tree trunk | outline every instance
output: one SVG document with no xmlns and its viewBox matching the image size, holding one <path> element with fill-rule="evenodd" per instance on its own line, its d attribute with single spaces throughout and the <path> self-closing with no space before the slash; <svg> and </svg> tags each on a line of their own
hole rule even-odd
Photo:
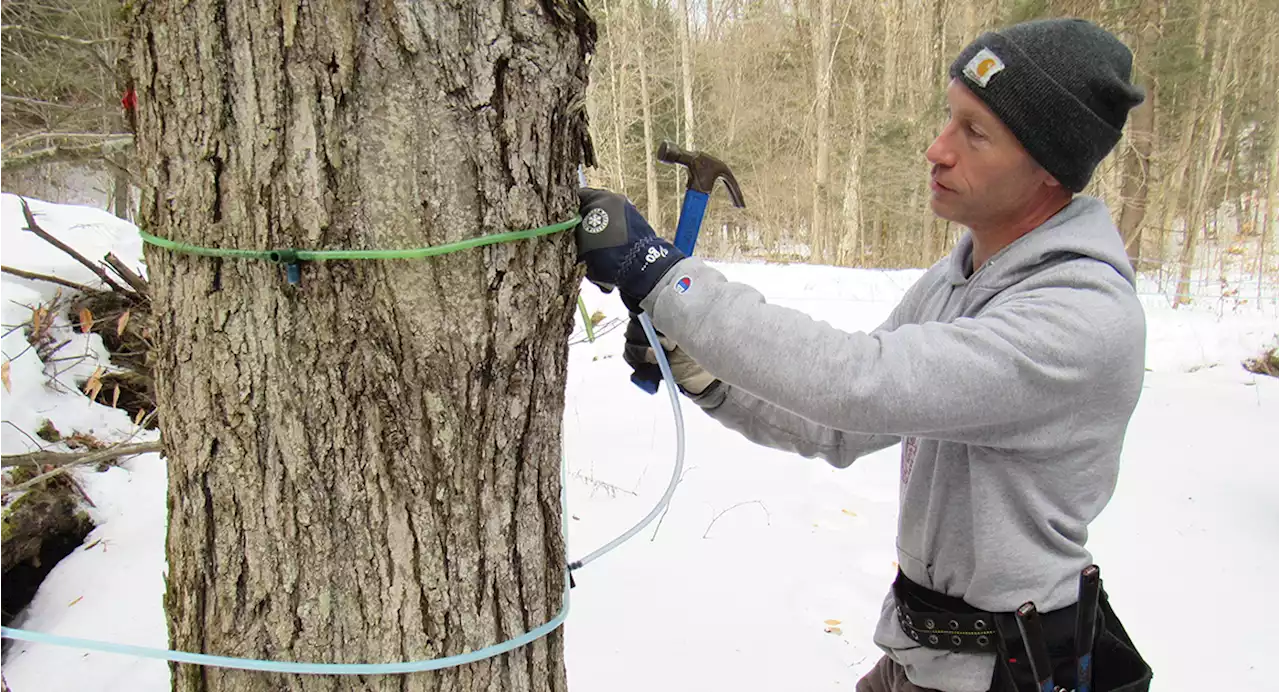
<svg viewBox="0 0 1280 692">
<path fill-rule="evenodd" d="M 689 13 L 687 0 L 678 0 L 677 7 L 680 15 L 678 19 L 680 27 L 680 53 L 684 110 L 684 147 L 691 150 L 695 147 L 692 79 L 691 34 L 689 23 Z"/>
<path fill-rule="evenodd" d="M 635 41 L 636 60 L 639 70 L 642 110 L 643 128 L 645 143 L 645 156 L 647 219 L 654 228 L 663 228 L 655 159 L 652 108 L 649 91 L 647 62 L 641 41 Z"/>
<path fill-rule="evenodd" d="M 577 284 L 573 240 L 567 233 L 424 260 L 329 262 L 303 265 L 301 285 L 288 285 L 280 268 L 263 261 L 213 259 L 147 248 L 159 344 L 155 374 L 169 469 L 167 614 L 171 647 L 221 655 L 320 662 L 390 662 L 452 655 L 504 641 L 548 621 L 561 609 L 565 561 L 560 498 L 560 438 L 567 346 Z M 136 4 L 129 38 L 138 93 L 138 151 L 145 176 L 140 216 L 146 229 L 162 237 L 219 248 L 411 248 L 542 225 L 574 216 L 577 163 L 592 163 L 582 102 L 595 24 L 575 5 L 552 2 L 519 6 L 316 2 L 259 5 L 249 0 L 200 0 Z M 563 641 L 560 631 L 508 654 L 467 666 L 404 676 L 293 676 L 175 665 L 175 690 L 564 690 Z"/>
<path fill-rule="evenodd" d="M 1142 255 L 1142 240 L 1143 222 L 1146 215 L 1152 171 L 1151 156 L 1155 146 L 1155 122 L 1157 91 L 1152 53 L 1157 45 L 1159 27 L 1157 23 L 1159 15 L 1154 0 L 1144 0 L 1139 16 L 1137 38 L 1132 49 L 1143 77 L 1140 81 L 1146 89 L 1146 99 L 1133 112 L 1126 131 L 1122 165 L 1121 208 L 1118 225 L 1132 265 L 1138 269 Z"/>
<path fill-rule="evenodd" d="M 1222 89 L 1220 80 L 1209 95 L 1211 121 L 1206 124 L 1207 143 L 1202 139 L 1197 140 L 1197 151 L 1203 152 L 1203 159 L 1196 164 L 1197 175 L 1190 188 L 1191 198 L 1183 247 L 1180 256 L 1180 272 L 1175 294 L 1174 307 L 1191 302 L 1191 280 L 1196 267 L 1199 239 L 1202 230 L 1207 233 L 1210 219 L 1216 216 L 1216 210 L 1209 204 L 1208 193 L 1212 174 L 1217 168 L 1220 158 L 1220 145 L 1222 141 L 1226 104 L 1221 98 Z M 1220 20 L 1217 29 L 1209 74 L 1222 74 L 1221 69 L 1229 57 L 1229 50 L 1224 47 L 1225 23 Z"/>
<path fill-rule="evenodd" d="M 132 184 L 129 174 L 122 166 L 110 165 L 112 180 L 111 200 L 113 213 L 116 217 L 127 221 L 130 217 L 131 203 L 131 192 Z"/>
<path fill-rule="evenodd" d="M 878 72 L 881 80 L 884 110 L 891 110 L 895 102 L 897 81 L 899 77 L 897 68 L 898 50 L 900 43 L 897 39 L 903 25 L 902 18 L 903 13 L 902 0 L 889 0 L 882 5 L 885 13 L 885 21 L 883 37 L 883 51 L 882 56 L 884 67 Z"/>
<path fill-rule="evenodd" d="M 817 0 L 818 10 L 813 45 L 815 88 L 815 167 L 811 240 L 815 263 L 830 263 L 834 261 L 835 244 L 829 236 L 827 215 L 830 180 L 830 127 L 829 123 L 831 92 L 831 44 L 832 0 Z"/>
<path fill-rule="evenodd" d="M 931 51 L 929 73 L 936 76 L 926 82 L 926 87 L 932 95 L 932 89 L 945 90 L 948 81 L 949 63 L 945 52 L 946 26 L 945 21 L 946 15 L 943 0 L 934 0 L 933 5 Z M 965 40 L 972 40 L 975 36 Z"/>
<path fill-rule="evenodd" d="M 838 261 L 841 266 L 864 267 L 865 253 L 864 231 L 865 227 L 862 176 L 862 159 L 866 150 L 866 125 L 867 115 L 865 107 L 865 80 L 860 70 L 855 72 L 854 80 L 855 106 L 859 111 L 853 119 L 854 135 L 851 147 L 843 204 L 844 230 L 839 240 L 840 250 Z"/>
<path fill-rule="evenodd" d="M 1271 263 L 1280 259 L 1275 242 L 1277 228 L 1280 224 L 1280 150 L 1274 145 L 1269 148 L 1269 160 L 1264 171 L 1259 171 L 1258 175 L 1266 183 L 1261 194 L 1266 196 L 1257 203 L 1262 207 L 1259 234 L 1256 275 L 1258 283 L 1256 294 L 1257 305 L 1264 306 L 1265 286 L 1267 273 L 1272 272 L 1271 277 L 1275 276 Z M 1280 55 L 1275 51 L 1269 51 L 1269 63 L 1268 78 L 1263 81 L 1272 92 L 1280 82 Z M 1274 45 L 1272 38 L 1268 37 L 1268 46 Z M 1273 142 L 1277 134 L 1273 128 L 1272 132 Z"/>
<path fill-rule="evenodd" d="M 627 194 L 625 178 L 625 158 L 622 140 L 624 128 L 621 102 L 623 93 L 619 83 L 620 58 L 618 53 L 620 41 L 615 40 L 614 32 L 622 29 L 625 25 L 620 16 L 616 18 L 610 10 L 608 2 L 604 0 L 601 5 L 608 23 L 605 33 L 605 49 L 608 54 L 608 63 L 610 79 L 610 99 L 612 111 L 612 123 L 614 152 L 615 190 L 623 195 Z"/>
</svg>

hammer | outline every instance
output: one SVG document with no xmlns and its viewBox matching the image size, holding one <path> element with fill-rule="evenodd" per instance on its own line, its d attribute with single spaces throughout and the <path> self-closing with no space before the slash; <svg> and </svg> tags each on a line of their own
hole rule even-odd
<svg viewBox="0 0 1280 692">
<path fill-rule="evenodd" d="M 710 194 L 713 190 L 717 180 L 723 179 L 733 205 L 738 208 L 744 208 L 745 204 L 741 190 L 729 167 L 722 161 L 705 153 L 688 151 L 668 141 L 663 141 L 658 148 L 657 157 L 660 162 L 684 165 L 688 172 L 686 191 L 677 227 L 674 245 L 687 256 L 692 256 Z M 631 377 L 632 382 L 649 394 L 656 394 L 661 379 L 656 367 L 647 372 L 634 372 Z"/>
</svg>

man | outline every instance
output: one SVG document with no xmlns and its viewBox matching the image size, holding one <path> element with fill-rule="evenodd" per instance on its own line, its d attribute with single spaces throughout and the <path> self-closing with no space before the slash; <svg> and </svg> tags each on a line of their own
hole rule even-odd
<svg viewBox="0 0 1280 692">
<path fill-rule="evenodd" d="M 1011 611 L 1034 600 L 1043 616 L 1057 684 L 1075 683 L 1073 630 L 1079 573 L 1093 560 L 1084 546 L 1088 527 L 1114 493 L 1122 439 L 1142 386 L 1146 326 L 1123 243 L 1103 203 L 1079 196 L 1100 160 L 1117 144 L 1129 110 L 1143 100 L 1141 91 L 1130 85 L 1131 52 L 1112 35 L 1083 20 L 1057 19 L 1025 23 L 981 36 L 961 53 L 950 69 L 949 120 L 928 151 L 932 210 L 971 231 L 909 290 L 884 325 L 869 333 L 846 333 L 777 305 L 658 239 L 633 206 L 610 192 L 583 190 L 583 215 L 627 235 L 623 245 L 601 249 L 580 233 L 580 248 L 590 280 L 617 286 L 630 307 L 643 309 L 669 341 L 669 354 L 682 389 L 711 416 L 755 442 L 846 466 L 863 455 L 901 441 L 899 576 L 885 601 L 874 639 L 887 655 L 857 684 L 859 692 L 905 691 L 986 692 L 1036 689 Z M 1146 690 L 1150 675 L 1103 595 L 1096 647 L 1093 690 Z M 639 369 L 653 362 L 652 351 L 632 337 L 626 359 Z"/>
</svg>

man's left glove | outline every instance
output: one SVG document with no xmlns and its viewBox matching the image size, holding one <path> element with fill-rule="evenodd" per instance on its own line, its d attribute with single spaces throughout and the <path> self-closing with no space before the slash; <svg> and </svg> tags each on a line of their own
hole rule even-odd
<svg viewBox="0 0 1280 692">
<path fill-rule="evenodd" d="M 669 242 L 657 235 L 635 207 L 623 196 L 605 190 L 579 188 L 581 223 L 576 230 L 578 258 L 586 263 L 588 279 L 607 292 L 615 286 L 620 290 L 625 304 L 634 312 L 640 312 L 639 305 L 668 270 L 686 256 Z"/>
<path fill-rule="evenodd" d="M 701 366 L 671 339 L 658 332 L 660 344 L 665 352 L 674 379 L 681 390 L 687 395 L 695 397 L 704 393 L 717 379 Z M 660 380 L 662 376 L 655 352 L 648 340 L 636 316 L 632 314 L 626 330 L 623 358 L 635 372 L 652 381 Z"/>
</svg>

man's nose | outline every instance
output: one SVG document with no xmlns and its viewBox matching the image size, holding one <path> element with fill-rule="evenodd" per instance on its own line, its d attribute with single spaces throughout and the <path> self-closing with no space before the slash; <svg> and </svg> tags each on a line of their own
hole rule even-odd
<svg viewBox="0 0 1280 692">
<path fill-rule="evenodd" d="M 949 128 L 945 128 L 927 149 L 925 153 L 926 159 L 930 164 L 950 167 L 954 165 L 955 161 L 954 149 L 949 145 L 948 138 L 948 132 Z"/>
</svg>

